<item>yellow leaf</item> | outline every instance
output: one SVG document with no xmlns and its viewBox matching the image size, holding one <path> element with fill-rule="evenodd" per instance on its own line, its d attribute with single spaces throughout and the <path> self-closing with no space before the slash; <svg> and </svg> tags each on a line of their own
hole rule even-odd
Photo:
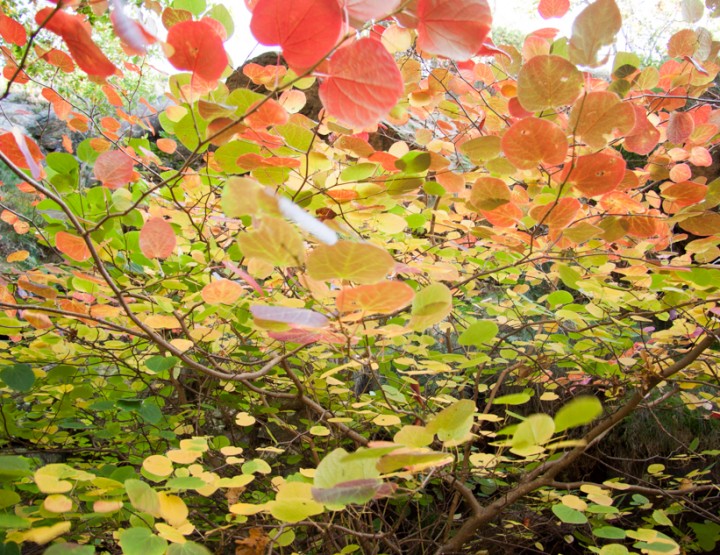
<svg viewBox="0 0 720 555">
<path fill-rule="evenodd" d="M 21 251 L 16 251 L 8 255 L 6 259 L 8 263 L 20 262 L 26 260 L 29 256 L 29 252 L 26 250 L 19 250 Z"/>
<path fill-rule="evenodd" d="M 143 468 L 148 472 L 156 476 L 167 477 L 173 472 L 173 466 L 172 462 L 168 457 L 160 455 L 153 455 L 146 458 L 143 462 Z"/>
<path fill-rule="evenodd" d="M 102 500 L 94 502 L 93 507 L 93 511 L 97 513 L 108 513 L 117 511 L 123 508 L 123 503 L 120 501 L 111 501 Z"/>
<path fill-rule="evenodd" d="M 200 457 L 202 456 L 202 453 L 198 451 L 185 450 L 181 449 L 175 449 L 167 452 L 166 455 L 172 462 L 180 464 L 190 464 L 196 461 Z"/>
<path fill-rule="evenodd" d="M 172 526 L 178 526 L 187 520 L 188 514 L 188 508 L 182 499 L 178 496 L 161 492 L 158 494 L 160 505 L 160 516 Z"/>
<path fill-rule="evenodd" d="M 373 423 L 379 426 L 395 426 L 400 424 L 401 420 L 398 416 L 394 415 L 379 415 L 373 419 Z"/>
<path fill-rule="evenodd" d="M 186 538 L 184 537 L 182 533 L 175 528 L 164 523 L 156 523 L 155 526 L 159 536 L 173 543 L 183 544 L 187 542 Z"/>
<path fill-rule="evenodd" d="M 174 316 L 166 315 L 150 315 L 145 319 L 143 323 L 147 326 L 153 329 L 173 329 L 181 327 L 179 322 Z"/>
<path fill-rule="evenodd" d="M 54 513 L 61 513 L 70 512 L 73 507 L 73 503 L 71 499 L 64 495 L 60 494 L 51 494 L 43 501 L 43 508 L 48 511 Z"/>
<path fill-rule="evenodd" d="M 239 426 L 251 426 L 257 421 L 254 417 L 250 415 L 246 412 L 241 412 L 236 415 L 235 419 L 235 423 Z"/>
</svg>

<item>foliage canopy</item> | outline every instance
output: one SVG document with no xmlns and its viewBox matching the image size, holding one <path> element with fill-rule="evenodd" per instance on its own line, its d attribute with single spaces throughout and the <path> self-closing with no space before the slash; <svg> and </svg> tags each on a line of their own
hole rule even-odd
<svg viewBox="0 0 720 555">
<path fill-rule="evenodd" d="M 19 545 L 35 543 L 54 552 L 195 555 L 210 553 L 474 553 L 506 541 L 546 552 L 667 553 L 712 551 L 720 539 L 717 478 L 718 358 L 720 192 L 711 151 L 720 139 L 720 111 L 709 91 L 718 72 L 719 43 L 701 25 L 702 1 L 683 1 L 691 27 L 669 37 L 667 61 L 645 68 L 631 51 L 607 54 L 623 24 L 615 0 L 595 0 L 577 15 L 570 38 L 544 28 L 527 36 L 520 49 L 490 41 L 492 18 L 487 0 L 248 0 L 254 37 L 283 51 L 276 64 L 244 66 L 249 86 L 230 90 L 224 80 L 232 73 L 223 44 L 235 29 L 228 9 L 199 0 L 142 3 L 164 25 L 162 36 L 154 36 L 116 0 L 92 4 L 93 25 L 84 2 L 62 2 L 41 9 L 23 26 L 15 16 L 0 14 L 7 89 L 34 85 L 80 141 L 62 140 L 62 150 L 47 152 L 17 127 L 0 132 L 0 158 L 33 201 L 42 223 L 5 207 L 1 221 L 58 253 L 58 261 L 30 267 L 25 249 L 8 254 L 0 287 L 0 534 L 0 553 L 19 553 Z M 154 121 L 133 114 L 134 94 L 121 85 L 128 74 L 141 76 L 149 48 L 180 71 L 168 80 L 167 103 Z M 648 414 L 638 444 L 668 433 L 676 443 L 630 472 L 614 471 L 599 448 Z M 115 112 L 97 111 L 56 81 L 82 71 Z M 93 37 L 93 26 L 111 24 L 128 58 L 120 64 Z M 544 18 L 563 17 L 569 1 L 541 0 L 537 9 Z M 666 430 L 671 420 L 683 422 L 686 442 Z M 324 109 L 303 111 L 314 95 Z M 132 125 L 148 130 L 140 139 L 127 131 Z M 607 80 L 592 72 L 611 64 Z M 49 83 L 37 68 L 53 68 Z"/>
</svg>

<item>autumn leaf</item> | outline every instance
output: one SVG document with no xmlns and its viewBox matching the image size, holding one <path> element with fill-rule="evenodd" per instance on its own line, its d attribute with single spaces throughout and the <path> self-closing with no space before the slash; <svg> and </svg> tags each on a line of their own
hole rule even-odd
<svg viewBox="0 0 720 555">
<path fill-rule="evenodd" d="M 597 67 L 603 65 L 607 59 L 607 55 L 601 59 L 597 58 L 602 48 L 612 44 L 622 25 L 622 16 L 614 0 L 596 0 L 582 11 L 574 21 L 572 29 L 572 34 L 569 45 L 569 60 L 575 64 L 588 67 Z"/>
<path fill-rule="evenodd" d="M 334 279 L 342 279 L 362 284 L 368 284 L 377 282 L 384 278 L 393 269 L 394 261 L 388 252 L 381 248 L 367 243 L 358 243 L 345 240 L 332 245 L 322 245 L 313 250 L 308 257 L 307 266 L 308 272 L 313 279 L 321 280 Z"/>
<path fill-rule="evenodd" d="M 105 186 L 112 189 L 123 187 L 129 183 L 134 179 L 134 162 L 127 154 L 119 150 L 110 150 L 100 154 L 95 162 L 93 171 L 96 178 Z"/>
<path fill-rule="evenodd" d="M 418 36 L 417 47 L 422 51 L 460 61 L 468 60 L 480 50 L 490 30 L 492 18 L 489 6 L 486 0 L 419 0 L 416 13 L 418 22 L 417 26 Z"/>
<path fill-rule="evenodd" d="M 568 11 L 570 7 L 570 3 L 569 0 L 540 0 L 538 11 L 543 19 L 558 18 L 563 17 Z"/>
<path fill-rule="evenodd" d="M 91 252 L 84 238 L 82 238 L 60 230 L 55 236 L 56 246 L 58 250 L 73 260 L 80 262 L 83 262 L 91 258 Z"/>
<path fill-rule="evenodd" d="M 609 91 L 599 91 L 590 93 L 577 99 L 571 111 L 569 124 L 578 136 L 589 146 L 596 149 L 604 148 L 615 134 L 622 135 L 629 133 L 634 127 L 635 121 L 635 112 L 631 104 L 625 103 L 614 93 Z"/>
<path fill-rule="evenodd" d="M 626 164 L 622 157 L 612 154 L 599 152 L 594 154 L 578 157 L 573 164 L 566 164 L 561 178 L 572 184 L 585 196 L 592 197 L 603 195 L 615 190 L 621 182 L 625 174 Z"/>
<path fill-rule="evenodd" d="M 402 282 L 388 280 L 374 284 L 342 289 L 336 299 L 336 306 L 340 312 L 362 311 L 368 314 L 376 313 L 389 314 L 406 306 L 413 300 L 415 293 L 411 287 Z"/>
<path fill-rule="evenodd" d="M 539 55 L 534 57 L 521 67 L 518 77 L 517 86 L 518 100 L 523 108 L 531 112 L 537 112 L 543 110 L 572 104 L 581 92 L 584 82 L 581 72 L 572 64 L 564 58 L 554 55 Z"/>
<path fill-rule="evenodd" d="M 9 17 L 0 11 L 0 35 L 5 41 L 22 47 L 27 43 L 27 34 L 24 27 L 20 23 Z"/>
<path fill-rule="evenodd" d="M 168 32 L 167 43 L 173 48 L 173 53 L 168 57 L 168 61 L 177 69 L 190 71 L 207 82 L 217 81 L 228 66 L 228 59 L 221 39 L 212 27 L 205 22 L 188 20 L 173 25 Z"/>
<path fill-rule="evenodd" d="M 328 113 L 340 121 L 357 128 L 367 127 L 380 121 L 394 107 L 404 90 L 402 77 L 393 58 L 379 42 L 369 38 L 360 40 L 338 50 L 331 59 L 328 66 L 328 77 L 321 84 L 319 90 L 320 97 Z"/>
<path fill-rule="evenodd" d="M 167 258 L 171 256 L 176 246 L 176 235 L 171 225 L 161 217 L 151 217 L 143 226 L 140 232 L 139 241 L 140 248 L 144 256 L 152 259 L 161 258 Z"/>
<path fill-rule="evenodd" d="M 522 120 L 512 125 L 502 138 L 502 150 L 510 162 L 519 169 L 531 169 L 541 163 L 548 166 L 557 165 L 564 163 L 568 148 L 567 137 L 560 127 L 550 121 L 531 117 Z"/>
</svg>

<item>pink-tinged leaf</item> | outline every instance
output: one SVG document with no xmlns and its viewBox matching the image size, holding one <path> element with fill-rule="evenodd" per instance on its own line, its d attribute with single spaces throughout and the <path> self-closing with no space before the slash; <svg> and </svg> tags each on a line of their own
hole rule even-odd
<svg viewBox="0 0 720 555">
<path fill-rule="evenodd" d="M 41 176 L 42 172 L 40 167 L 35 160 L 34 156 L 29 143 L 26 138 L 17 127 L 13 127 L 12 131 L 12 135 L 18 148 L 24 159 L 27 166 L 30 170 L 33 178 L 37 179 Z"/>
<path fill-rule="evenodd" d="M 201 296 L 204 302 L 211 304 L 226 304 L 230 305 L 235 303 L 244 293 L 242 286 L 235 282 L 227 279 L 219 279 L 205 285 L 201 291 Z"/>
<path fill-rule="evenodd" d="M 577 68 L 564 58 L 554 55 L 536 55 L 523 65 L 519 72 L 517 86 L 517 97 L 522 107 L 531 112 L 543 110 L 572 104 L 581 92 L 584 82 L 583 76 Z"/>
<path fill-rule="evenodd" d="M 24 141 L 24 145 L 30 155 L 28 160 L 23 150 L 16 139 L 15 134 L 10 132 L 0 134 L 0 151 L 9 158 L 11 162 L 20 168 L 30 170 L 33 166 L 37 167 L 37 165 L 44 157 L 37 143 L 28 137 L 23 137 Z"/>
<path fill-rule="evenodd" d="M 224 264 L 225 267 L 230 270 L 236 275 L 247 283 L 261 296 L 265 296 L 265 292 L 255 279 L 246 272 L 240 268 L 228 261 L 225 261 Z"/>
<path fill-rule="evenodd" d="M 334 54 L 328 65 L 328 78 L 320 85 L 319 95 L 328 113 L 341 122 L 356 128 L 368 127 L 378 122 L 390 112 L 404 91 L 402 76 L 393 58 L 379 41 L 365 38 L 340 49 Z"/>
<path fill-rule="evenodd" d="M 352 288 L 345 288 L 340 291 L 336 300 L 336 306 L 340 312 L 347 312 L 362 311 L 366 313 L 372 313 L 389 314 L 406 306 L 411 303 L 415 295 L 414 290 L 405 283 L 397 281 L 383 281 L 376 284 L 360 286 Z"/>
<path fill-rule="evenodd" d="M 543 19 L 558 18 L 563 17 L 568 11 L 570 7 L 569 0 L 540 0 L 538 11 L 540 15 Z"/>
<path fill-rule="evenodd" d="M 673 214 L 684 208 L 698 203 L 702 201 L 706 198 L 708 187 L 704 185 L 689 181 L 686 182 L 676 183 L 661 187 L 661 194 L 664 199 L 663 206 L 663 210 L 669 214 Z"/>
<path fill-rule="evenodd" d="M 491 177 L 480 177 L 473 184 L 471 194 L 467 204 L 474 210 L 493 210 L 512 201 L 512 194 L 507 184 L 502 179 Z"/>
<path fill-rule="evenodd" d="M 625 137 L 624 145 L 627 151 L 642 155 L 646 155 L 653 151 L 660 139 L 660 133 L 656 127 L 651 123 L 647 117 L 645 109 L 637 105 L 633 105 L 635 116 L 635 124 L 629 135 Z"/>
<path fill-rule="evenodd" d="M 53 8 L 44 8 L 36 14 L 35 21 L 40 25 L 52 14 L 51 18 L 45 24 L 45 28 L 61 37 L 67 46 L 73 59 L 81 69 L 90 75 L 104 78 L 115 74 L 117 70 L 113 63 L 106 57 L 98 46 L 93 42 L 87 25 L 81 17 L 60 10 L 53 13 Z"/>
<path fill-rule="evenodd" d="M 564 197 L 557 202 L 542 206 L 536 206 L 530 210 L 530 216 L 539 224 L 547 225 L 550 229 L 564 229 L 573 221 L 582 204 L 576 198 Z"/>
<path fill-rule="evenodd" d="M 291 67 L 297 70 L 303 70 L 311 67 L 324 58 L 337 43 L 341 35 L 343 24 L 343 14 L 338 2 L 330 0 L 259 0 L 253 11 L 250 28 L 252 33 L 261 44 L 272 46 L 279 45 L 282 49 L 284 58 Z"/>
<path fill-rule="evenodd" d="M 167 42 L 175 50 L 167 60 L 177 69 L 190 71 L 202 79 L 210 82 L 217 81 L 228 66 L 228 59 L 221 39 L 210 25 L 202 21 L 184 21 L 171 27 L 168 33 Z"/>
<path fill-rule="evenodd" d="M 348 339 L 342 335 L 328 331 L 321 331 L 299 328 L 293 328 L 283 331 L 268 331 L 267 336 L 278 341 L 296 343 L 303 345 L 316 342 L 320 342 L 338 345 L 342 345 L 347 343 Z"/>
<path fill-rule="evenodd" d="M 363 504 L 373 499 L 377 491 L 382 484 L 382 480 L 375 478 L 365 478 L 339 483 L 331 487 L 325 488 L 321 488 L 313 487 L 311 491 L 314 499 L 319 502 L 328 505 L 333 505 L 342 506 L 350 504 Z"/>
<path fill-rule="evenodd" d="M 507 203 L 492 210 L 481 210 L 480 213 L 488 222 L 497 227 L 513 227 L 523 218 L 523 212 L 515 203 Z"/>
<path fill-rule="evenodd" d="M 177 242 L 174 230 L 170 224 L 162 218 L 158 217 L 151 217 L 143 226 L 140 232 L 139 239 L 139 245 L 143 255 L 150 259 L 163 258 L 167 258 L 172 255 Z"/>
<path fill-rule="evenodd" d="M 116 34 L 123 42 L 133 55 L 144 55 L 147 51 L 147 47 L 158 40 L 151 34 L 139 23 L 130 18 L 125 12 L 123 4 L 121 0 L 112 0 L 112 4 L 111 21 Z"/>
<path fill-rule="evenodd" d="M 400 4 L 400 0 L 339 0 L 341 6 L 347 13 L 352 22 L 361 25 L 370 20 L 378 20 L 387 15 L 394 12 Z"/>
<path fill-rule="evenodd" d="M 6 42 L 20 46 L 24 46 L 27 41 L 27 34 L 24 27 L 20 23 L 9 17 L 0 11 L 0 35 Z"/>
<path fill-rule="evenodd" d="M 667 129 L 667 137 L 670 142 L 680 145 L 684 143 L 691 135 L 695 128 L 695 122 L 691 114 L 687 112 L 673 112 L 670 116 Z"/>
<path fill-rule="evenodd" d="M 253 129 L 265 129 L 268 127 L 276 125 L 283 125 L 288 122 L 289 115 L 282 105 L 273 99 L 265 99 L 255 103 L 248 108 L 249 115 L 245 117 L 244 122 Z"/>
<path fill-rule="evenodd" d="M 522 170 L 531 169 L 541 163 L 547 166 L 563 164 L 568 148 L 568 144 L 565 132 L 557 125 L 547 120 L 533 117 L 528 117 L 514 124 L 505 134 L 502 139 L 502 149 L 505 155 L 512 164 Z"/>
<path fill-rule="evenodd" d="M 86 242 L 83 238 L 61 231 L 55 235 L 56 248 L 61 252 L 73 260 L 80 262 L 83 262 L 87 260 L 91 257 L 91 252 Z"/>
<path fill-rule="evenodd" d="M 573 185 L 584 195 L 588 197 L 600 196 L 615 190 L 625 177 L 626 163 L 621 156 L 601 152 L 579 157 L 573 166 L 567 163 L 562 175 L 562 179 Z"/>
<path fill-rule="evenodd" d="M 480 50 L 490 29 L 492 21 L 491 11 L 486 0 L 419 0 L 417 6 L 417 27 L 418 35 L 417 46 L 422 51 L 460 61 L 468 60 Z"/>
<path fill-rule="evenodd" d="M 94 170 L 95 177 L 105 186 L 113 189 L 122 187 L 134 180 L 134 164 L 132 159 L 125 153 L 119 150 L 110 150 L 99 155 L 95 163 Z"/>
<path fill-rule="evenodd" d="M 317 312 L 307 309 L 294 308 L 278 306 L 254 305 L 250 307 L 250 311 L 255 319 L 283 323 L 304 328 L 322 328 L 328 325 L 328 319 L 323 315 Z"/>
<path fill-rule="evenodd" d="M 622 25 L 622 16 L 614 0 L 595 0 L 580 13 L 573 23 L 571 39 L 569 45 L 569 60 L 573 63 L 580 66 L 597 67 L 605 63 L 607 55 L 598 61 L 598 55 L 603 48 L 612 44 Z"/>
</svg>

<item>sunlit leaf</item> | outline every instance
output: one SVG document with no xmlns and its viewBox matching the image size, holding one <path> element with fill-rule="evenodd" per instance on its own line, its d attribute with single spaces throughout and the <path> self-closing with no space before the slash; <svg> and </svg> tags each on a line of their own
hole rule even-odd
<svg viewBox="0 0 720 555">
<path fill-rule="evenodd" d="M 549 415 L 541 414 L 534 414 L 529 416 L 519 424 L 512 438 L 512 445 L 513 449 L 522 450 L 526 448 L 544 444 L 551 439 L 555 431 L 555 425 L 553 419 Z"/>
<path fill-rule="evenodd" d="M 422 331 L 444 320 L 450 313 L 452 309 L 452 293 L 443 283 L 434 283 L 418 291 L 414 299 L 412 305 L 411 318 L 409 322 L 409 327 L 417 331 Z"/>
<path fill-rule="evenodd" d="M 170 223 L 160 217 L 151 217 L 144 224 L 140 232 L 139 244 L 142 252 L 145 256 L 152 259 L 159 258 L 167 258 L 171 256 L 175 249 L 177 241 L 175 233 Z"/>
<path fill-rule="evenodd" d="M 83 262 L 91 257 L 91 253 L 85 239 L 60 230 L 55 236 L 56 246 L 58 250 L 73 260 L 80 262 Z"/>
<path fill-rule="evenodd" d="M 362 311 L 369 314 L 375 313 L 388 314 L 405 307 L 413 300 L 415 293 L 411 287 L 401 281 L 380 281 L 374 284 L 342 289 L 336 299 L 336 306 L 340 312 Z"/>
<path fill-rule="evenodd" d="M 201 292 L 201 296 L 204 301 L 209 304 L 233 304 L 244 294 L 244 289 L 236 282 L 226 279 L 218 279 L 204 286 Z"/>
<path fill-rule="evenodd" d="M 569 0 L 540 0 L 538 11 L 543 19 L 558 18 L 563 17 L 568 11 L 570 7 L 570 3 Z"/>
<path fill-rule="evenodd" d="M 428 452 L 428 450 L 403 448 L 381 457 L 377 464 L 378 470 L 384 474 L 394 472 L 401 469 L 405 469 L 411 472 L 421 472 L 430 468 L 434 468 L 452 463 L 454 461 L 454 457 L 448 453 Z"/>
<path fill-rule="evenodd" d="M 228 59 L 221 39 L 210 25 L 203 21 L 194 21 L 188 20 L 176 24 L 170 27 L 166 41 L 173 51 L 168 60 L 175 68 L 190 71 L 206 81 L 217 81 L 228 65 Z"/>
<path fill-rule="evenodd" d="M 503 180 L 492 177 L 480 177 L 473 184 L 469 201 L 469 205 L 476 210 L 493 210 L 510 202 L 512 197 L 512 194 L 508 186 Z"/>
<path fill-rule="evenodd" d="M 602 405 L 596 397 L 592 396 L 579 396 L 566 403 L 557 413 L 554 419 L 556 431 L 560 432 L 573 427 L 582 426 L 590 423 L 602 413 Z"/>
<path fill-rule="evenodd" d="M 602 58 L 598 58 L 603 48 L 612 44 L 622 25 L 622 16 L 614 0 L 596 0 L 580 13 L 573 23 L 572 34 L 569 45 L 569 58 L 572 63 L 582 66 L 597 67 L 606 62 L 607 54 Z"/>
<path fill-rule="evenodd" d="M 105 186 L 113 189 L 125 186 L 134 179 L 134 161 L 125 152 L 118 150 L 110 150 L 100 154 L 96 160 L 93 170 L 95 177 Z"/>
<path fill-rule="evenodd" d="M 563 173 L 563 179 L 571 184 L 585 196 L 591 197 L 603 195 L 615 190 L 622 181 L 626 170 L 626 162 L 622 157 L 609 153 L 600 152 L 578 157 L 573 165 L 567 164 Z"/>
<path fill-rule="evenodd" d="M 418 35 L 417 47 L 422 51 L 460 61 L 469 59 L 480 50 L 490 29 L 492 18 L 489 6 L 486 0 L 418 0 L 416 13 L 418 21 L 417 27 Z"/>
<path fill-rule="evenodd" d="M 490 320 L 478 320 L 470 324 L 458 338 L 458 344 L 465 346 L 479 346 L 490 343 L 496 336 L 499 330 L 499 329 L 496 323 Z"/>
<path fill-rule="evenodd" d="M 373 39 L 365 38 L 354 42 L 336 51 L 328 63 L 328 77 L 324 79 L 319 89 L 320 97 L 328 113 L 343 123 L 359 128 L 367 127 L 376 123 L 387 115 L 397 102 L 404 90 L 402 77 L 395 61 L 381 43 Z"/>
<path fill-rule="evenodd" d="M 564 106 L 572 104 L 581 92 L 584 82 L 582 74 L 574 65 L 562 57 L 554 55 L 539 55 L 532 58 L 522 66 L 518 75 L 517 90 L 518 99 L 523 108 L 531 112 L 537 112 L 542 110 Z"/>
<path fill-rule="evenodd" d="M 620 135 L 628 134 L 633 128 L 635 123 L 635 114 L 632 104 L 622 102 L 616 94 L 608 91 L 601 91 L 597 92 L 591 92 L 577 100 L 572 108 L 570 116 L 570 125 L 578 136 L 591 147 L 598 149 L 605 147 L 615 132 Z"/>
<path fill-rule="evenodd" d="M 429 432 L 436 434 L 440 441 L 456 444 L 463 442 L 469 439 L 474 419 L 474 415 L 476 411 L 476 407 L 473 401 L 467 399 L 458 401 L 447 407 L 441 411 L 428 421 L 426 427 Z"/>
<path fill-rule="evenodd" d="M 268 321 L 279 322 L 295 326 L 310 328 L 320 328 L 325 327 L 328 323 L 328 319 L 320 313 L 307 309 L 294 308 L 277 306 L 254 305 L 250 307 L 250 311 L 256 319 Z"/>
<path fill-rule="evenodd" d="M 279 267 L 288 267 L 301 265 L 305 259 L 305 247 L 301 236 L 293 226 L 282 219 L 264 216 L 258 229 L 249 232 L 241 233 L 238 237 L 238 243 L 245 256 L 262 260 Z"/>
<path fill-rule="evenodd" d="M 388 252 L 381 248 L 367 243 L 361 243 L 344 240 L 338 242 L 334 245 L 322 245 L 313 250 L 308 257 L 307 264 L 307 270 L 312 278 L 318 280 L 341 279 L 363 284 L 375 283 L 385 278 L 394 266 L 394 261 Z"/>
<path fill-rule="evenodd" d="M 519 169 L 531 169 L 540 164 L 550 166 L 563 164 L 568 148 L 568 142 L 565 134 L 559 126 L 547 120 L 530 117 L 521 120 L 511 126 L 502 139 L 502 150 L 510 162 Z"/>
</svg>

